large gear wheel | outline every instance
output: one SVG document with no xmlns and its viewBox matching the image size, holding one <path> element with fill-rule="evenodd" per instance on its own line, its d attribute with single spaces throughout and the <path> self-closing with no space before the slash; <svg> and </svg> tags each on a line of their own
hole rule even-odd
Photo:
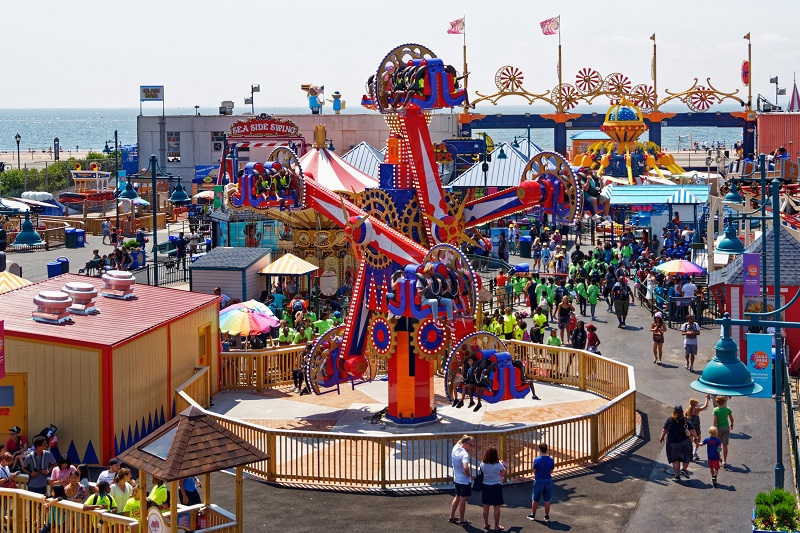
<svg viewBox="0 0 800 533">
<path fill-rule="evenodd" d="M 368 331 L 368 338 L 373 348 L 373 350 L 379 359 L 386 360 L 390 358 L 395 352 L 397 341 L 397 336 L 393 326 L 384 313 L 376 312 L 372 314 Z"/>
<path fill-rule="evenodd" d="M 560 103 L 564 110 L 568 110 L 576 107 L 581 96 L 578 90 L 573 86 L 569 84 L 563 84 L 555 86 L 551 93 L 551 97 L 554 102 Z"/>
<path fill-rule="evenodd" d="M 474 356 L 478 350 L 482 350 L 491 349 L 499 352 L 508 351 L 505 343 L 499 337 L 487 332 L 476 332 L 463 338 L 450 352 L 445 361 L 445 376 L 444 374 L 445 394 L 449 401 L 453 401 L 450 395 L 451 386 L 457 373 L 457 369 L 467 357 Z"/>
<path fill-rule="evenodd" d="M 339 350 L 342 340 L 342 336 L 344 332 L 344 325 L 332 328 L 326 332 L 314 343 L 309 359 L 306 363 L 306 375 L 305 377 L 308 388 L 318 395 L 320 394 L 320 387 L 318 383 L 319 379 L 325 377 L 326 364 L 332 353 L 334 354 Z"/>
<path fill-rule="evenodd" d="M 410 337 L 410 343 L 415 352 L 420 358 L 433 361 L 441 358 L 446 350 L 447 344 L 447 333 L 445 329 L 441 329 L 435 325 L 433 317 L 429 317 L 414 323 Z"/>
<path fill-rule="evenodd" d="M 388 105 L 394 92 L 387 89 L 387 77 L 391 77 L 392 73 L 404 66 L 411 60 L 420 59 L 431 59 L 437 57 L 431 50 L 424 46 L 418 44 L 410 43 L 399 46 L 388 53 L 381 62 L 378 68 L 374 80 L 375 86 L 376 103 L 379 109 L 383 113 L 393 112 L 395 110 Z"/>
<path fill-rule="evenodd" d="M 386 191 L 379 189 L 369 189 L 360 194 L 359 205 L 364 211 L 393 228 L 397 227 L 398 219 L 397 210 L 393 199 Z"/>
<path fill-rule="evenodd" d="M 408 204 L 404 210 L 399 222 L 400 231 L 408 237 L 424 247 L 428 247 L 428 241 L 418 200 L 414 197 Z"/>
<path fill-rule="evenodd" d="M 386 268 L 393 262 L 389 257 L 384 254 L 380 253 L 376 253 L 370 250 L 367 246 L 362 246 L 363 254 L 363 258 L 366 263 L 370 266 L 378 270 Z"/>
<path fill-rule="evenodd" d="M 518 68 L 513 66 L 503 66 L 495 73 L 495 83 L 500 91 L 511 92 L 515 92 L 521 88 L 524 78 L 522 71 Z"/>
<path fill-rule="evenodd" d="M 560 221 L 567 223 L 572 223 L 582 214 L 582 206 L 583 194 L 579 187 L 576 176 L 572 171 L 569 164 L 560 154 L 553 152 L 541 152 L 531 157 L 523 172 L 523 180 L 535 181 L 540 178 L 550 179 L 555 178 L 560 182 L 564 192 L 564 201 L 559 207 L 564 208 L 568 205 L 568 212 L 563 216 L 559 217 Z"/>
</svg>

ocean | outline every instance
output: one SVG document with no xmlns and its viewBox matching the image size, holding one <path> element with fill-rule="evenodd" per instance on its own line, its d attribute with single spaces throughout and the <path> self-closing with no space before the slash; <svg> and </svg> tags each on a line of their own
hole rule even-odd
<svg viewBox="0 0 800 533">
<path fill-rule="evenodd" d="M 104 148 L 106 140 L 113 149 L 114 131 L 118 131 L 119 144 L 135 144 L 137 140 L 136 129 L 136 118 L 140 112 L 138 108 L 123 109 L 0 109 L 0 151 L 14 152 L 17 148 L 14 135 L 19 134 L 21 138 L 20 150 L 25 152 L 31 149 L 38 151 L 53 146 L 53 141 L 57 137 L 63 150 L 100 151 Z M 699 143 L 723 142 L 729 147 L 742 138 L 740 128 L 715 128 L 711 127 L 679 128 L 666 127 L 661 130 L 664 149 L 677 150 L 681 139 L 681 147 L 687 147 L 690 139 Z M 513 114 L 550 112 L 551 109 L 540 106 L 478 106 L 475 112 Z M 531 140 L 543 149 L 553 149 L 553 131 L 548 129 L 531 129 Z M 512 142 L 514 137 L 528 135 L 524 130 L 488 130 L 487 132 L 495 142 Z M 277 116 L 293 114 L 307 114 L 309 109 L 300 107 L 256 108 L 257 113 L 266 112 Z M 166 108 L 167 115 L 188 115 L 196 113 L 193 108 Z M 217 114 L 217 108 L 199 108 L 200 114 Z M 355 114 L 367 111 L 355 106 L 342 112 Z M 151 106 L 143 111 L 147 115 L 157 115 L 159 111 Z M 596 106 L 587 111 L 606 111 Z M 569 135 L 577 134 L 580 130 L 570 130 Z M 687 111 L 679 107 L 677 111 Z M 646 141 L 646 133 L 642 139 Z"/>
</svg>

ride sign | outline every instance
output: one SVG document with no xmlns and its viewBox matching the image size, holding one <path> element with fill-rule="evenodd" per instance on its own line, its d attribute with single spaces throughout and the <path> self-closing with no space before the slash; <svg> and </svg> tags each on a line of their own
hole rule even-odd
<svg viewBox="0 0 800 533">
<path fill-rule="evenodd" d="M 288 136 L 294 136 L 298 135 L 299 128 L 296 124 L 289 120 L 277 118 L 268 115 L 263 118 L 262 117 L 252 118 L 245 120 L 239 120 L 233 123 L 230 130 L 232 136 L 241 137 L 265 137 Z"/>
</svg>

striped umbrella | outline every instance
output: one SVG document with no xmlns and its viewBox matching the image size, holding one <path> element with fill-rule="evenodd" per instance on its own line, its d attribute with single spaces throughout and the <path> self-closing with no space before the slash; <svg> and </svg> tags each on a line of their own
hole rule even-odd
<svg viewBox="0 0 800 533">
<path fill-rule="evenodd" d="M 668 261 L 655 267 L 655 269 L 667 274 L 694 275 L 700 275 L 708 273 L 702 267 L 690 261 L 681 259 Z"/>
<path fill-rule="evenodd" d="M 231 335 L 245 335 L 258 334 L 264 332 L 268 332 L 270 328 L 276 326 L 274 317 L 270 317 L 255 312 L 244 307 L 240 307 L 226 313 L 221 313 L 219 326 L 222 333 L 227 333 Z"/>
<path fill-rule="evenodd" d="M 321 148 L 312 150 L 298 160 L 306 177 L 314 180 L 321 185 L 333 191 L 360 192 L 368 187 L 375 188 L 379 186 L 378 180 L 364 173 L 327 149 Z"/>
</svg>

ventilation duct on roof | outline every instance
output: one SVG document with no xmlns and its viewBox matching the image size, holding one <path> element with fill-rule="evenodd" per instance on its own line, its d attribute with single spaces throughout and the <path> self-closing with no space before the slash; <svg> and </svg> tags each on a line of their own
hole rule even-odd
<svg viewBox="0 0 800 533">
<path fill-rule="evenodd" d="M 104 273 L 102 279 L 105 285 L 101 291 L 101 295 L 108 298 L 125 299 L 129 299 L 134 298 L 133 290 L 133 286 L 136 282 L 135 278 L 130 272 L 126 271 L 111 270 Z"/>
<path fill-rule="evenodd" d="M 36 310 L 32 312 L 32 319 L 39 322 L 54 324 L 59 324 L 71 320 L 70 315 L 67 309 L 72 303 L 72 299 L 68 294 L 58 291 L 43 291 L 34 297 L 34 302 L 37 306 Z"/>
<path fill-rule="evenodd" d="M 71 282 L 62 287 L 62 292 L 68 294 L 72 299 L 72 305 L 66 309 L 71 313 L 81 315 L 87 315 L 99 313 L 95 306 L 95 300 L 98 294 L 98 290 L 91 284 L 79 282 Z"/>
</svg>

